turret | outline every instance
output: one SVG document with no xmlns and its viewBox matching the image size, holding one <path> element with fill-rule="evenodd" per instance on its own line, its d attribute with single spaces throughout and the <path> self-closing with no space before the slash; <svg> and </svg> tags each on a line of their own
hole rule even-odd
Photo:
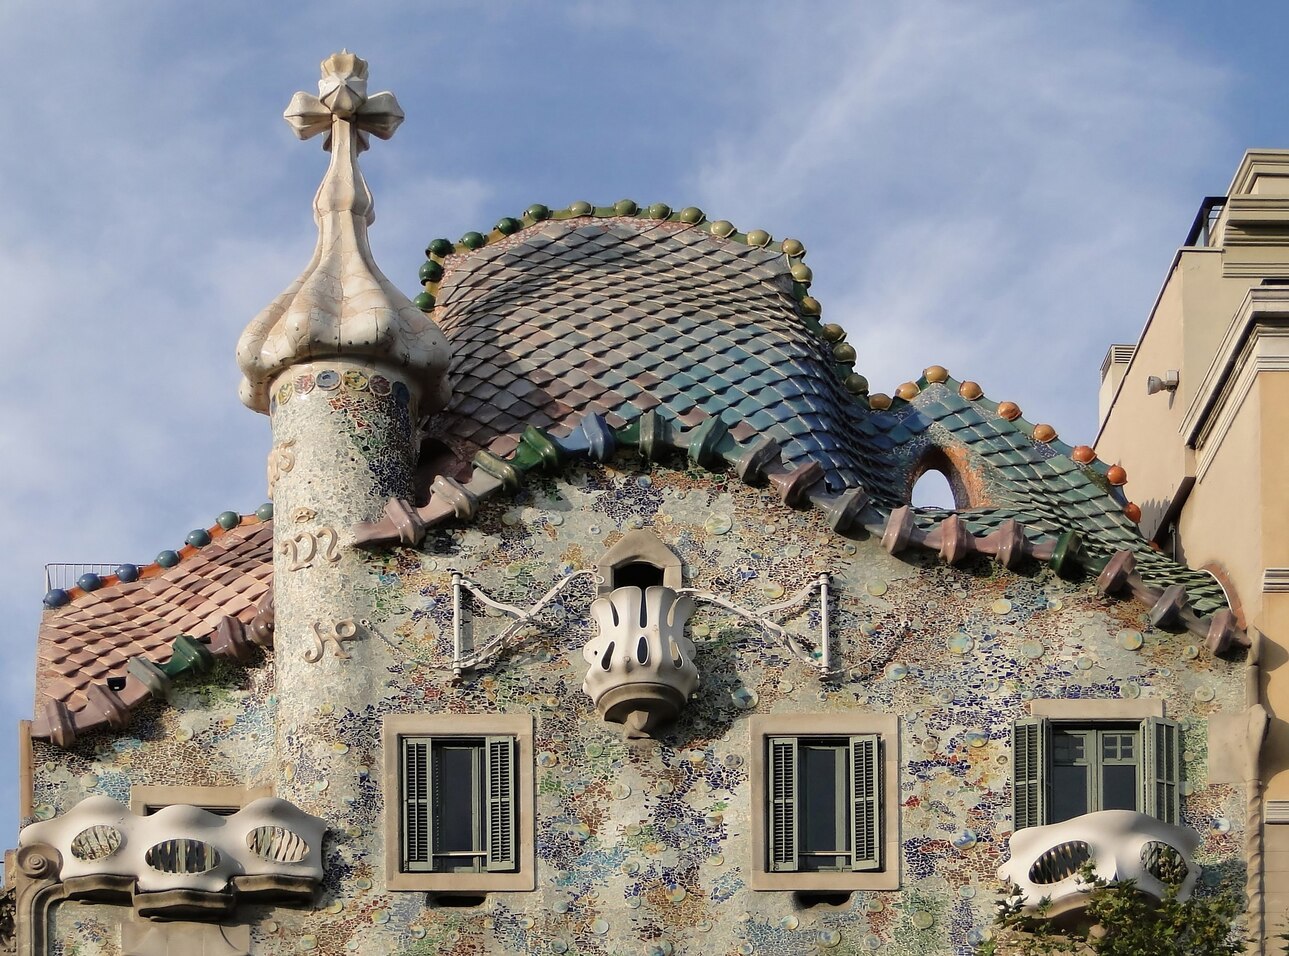
<svg viewBox="0 0 1289 956">
<path fill-rule="evenodd" d="M 270 416 L 274 438 L 267 469 L 275 516 L 274 594 L 276 609 L 275 666 L 278 691 L 277 737 L 280 772 L 277 794 L 334 821 L 358 776 L 324 741 L 327 713 L 375 699 L 383 668 L 355 601 L 355 583 L 365 578 L 361 557 L 350 549 L 350 526 L 377 517 L 388 499 L 410 497 L 418 420 L 443 406 L 448 393 L 445 371 L 450 350 L 439 328 L 384 276 L 373 260 L 366 233 L 374 218 L 373 200 L 357 163 L 371 136 L 390 138 L 404 117 L 392 92 L 367 95 L 367 62 L 345 51 L 323 61 L 318 95 L 296 93 L 284 115 L 301 140 L 323 133 L 331 161 L 313 202 L 319 233 L 315 255 L 300 276 L 249 324 L 238 343 L 242 402 Z"/>
</svg>

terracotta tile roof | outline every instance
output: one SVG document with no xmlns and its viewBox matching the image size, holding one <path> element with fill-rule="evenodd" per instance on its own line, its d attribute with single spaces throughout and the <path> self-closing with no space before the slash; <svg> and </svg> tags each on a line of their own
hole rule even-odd
<svg viewBox="0 0 1289 956">
<path fill-rule="evenodd" d="M 127 572 L 132 581 L 109 576 L 94 590 L 73 589 L 56 597 L 65 603 L 44 613 L 38 634 L 34 736 L 52 736 L 65 723 L 73 733 L 114 721 L 110 714 L 119 702 L 128 710 L 154 691 L 140 676 L 163 672 L 165 680 L 189 666 L 191 659 L 204 663 L 212 654 L 245 657 L 249 647 L 246 629 L 261 611 L 272 590 L 272 523 L 251 515 L 230 529 L 217 525 L 208 531 L 209 544 L 181 548 L 170 568 L 157 564 Z"/>
</svg>

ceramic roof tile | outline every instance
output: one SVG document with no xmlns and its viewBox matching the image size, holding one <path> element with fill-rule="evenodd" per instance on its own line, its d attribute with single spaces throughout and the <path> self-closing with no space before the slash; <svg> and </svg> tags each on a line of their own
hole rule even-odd
<svg viewBox="0 0 1289 956">
<path fill-rule="evenodd" d="M 183 632 L 199 637 L 210 634 L 219 620 L 227 614 L 249 623 L 270 586 L 272 559 L 272 524 L 250 519 L 232 530 L 214 529 L 212 543 L 192 553 L 168 570 L 153 566 L 146 577 L 132 583 L 110 582 L 96 592 L 76 592 L 70 604 L 45 613 L 38 633 L 36 706 L 39 714 L 47 698 L 62 701 L 74 710 L 86 703 L 84 693 L 90 684 L 115 676 L 124 676 L 127 659 L 141 655 L 163 664 L 170 656 L 169 642 Z"/>
<path fill-rule="evenodd" d="M 653 406 L 676 421 L 715 415 L 730 425 L 745 422 L 781 442 L 785 464 L 796 466 L 813 459 L 824 465 L 829 484 L 837 488 L 867 483 L 882 490 L 886 463 L 868 452 L 856 422 L 867 411 L 847 394 L 834 374 L 827 345 L 808 329 L 793 300 L 787 260 L 781 254 L 717 238 L 686 225 L 630 219 L 547 222 L 474 252 L 448 257 L 434 315 L 450 342 L 474 343 L 487 336 L 503 354 L 524 356 L 529 364 L 507 363 L 510 369 L 547 391 L 550 401 L 532 418 L 514 385 L 497 383 L 476 347 L 454 350 L 452 376 L 463 388 L 430 428 L 468 458 L 478 447 L 513 447 L 518 435 L 529 423 L 566 435 L 593 405 L 628 423 Z M 819 437 L 821 432 L 846 436 L 840 442 Z M 686 365 L 704 369 L 677 378 Z M 481 399 L 479 383 L 486 381 L 492 386 Z M 779 405 L 760 417 L 757 410 Z"/>
</svg>

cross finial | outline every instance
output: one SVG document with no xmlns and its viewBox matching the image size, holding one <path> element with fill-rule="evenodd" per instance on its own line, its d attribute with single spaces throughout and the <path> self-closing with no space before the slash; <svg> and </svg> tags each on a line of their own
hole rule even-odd
<svg viewBox="0 0 1289 956">
<path fill-rule="evenodd" d="M 298 279 L 251 321 L 238 344 L 238 360 L 243 370 L 242 399 L 250 408 L 267 413 L 271 406 L 269 390 L 274 380 L 292 367 L 322 360 L 350 360 L 378 365 L 405 380 L 419 395 L 419 409 L 426 412 L 442 407 L 449 396 L 445 371 L 450 351 L 439 328 L 382 274 L 372 255 L 366 231 L 374 221 L 374 203 L 356 159 L 369 134 L 388 140 L 405 117 L 392 92 L 367 95 L 367 62 L 345 50 L 322 62 L 318 96 L 298 91 L 283 115 L 301 140 L 325 132 L 324 148 L 330 152 L 330 162 L 313 202 L 319 237 L 313 259 Z"/>
<path fill-rule="evenodd" d="M 302 141 L 323 132 L 328 134 L 323 144 L 325 150 L 332 148 L 334 124 L 341 122 L 351 123 L 358 131 L 358 149 L 363 150 L 368 147 L 368 133 L 388 140 L 405 118 L 393 92 L 382 92 L 367 96 L 368 63 L 347 50 L 332 55 L 322 62 L 318 96 L 302 91 L 295 93 L 283 116 Z"/>
</svg>

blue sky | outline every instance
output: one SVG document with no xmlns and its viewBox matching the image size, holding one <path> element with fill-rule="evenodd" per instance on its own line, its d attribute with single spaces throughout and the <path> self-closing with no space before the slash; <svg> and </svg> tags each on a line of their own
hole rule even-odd
<svg viewBox="0 0 1289 956">
<path fill-rule="evenodd" d="M 294 90 L 316 90 L 318 61 L 344 46 L 371 61 L 371 90 L 394 90 L 408 119 L 390 143 L 376 143 L 362 161 L 378 207 L 372 246 L 385 272 L 411 294 L 426 242 L 488 226 L 535 203 L 662 201 L 804 241 L 826 319 L 844 324 L 874 390 L 890 391 L 934 362 L 1052 425 L 1072 444 L 1094 438 L 1099 363 L 1110 342 L 1133 342 L 1203 195 L 1223 193 L 1245 147 L 1289 147 L 1289 61 L 1279 48 L 1289 7 L 1243 3 L 1238 21 L 1226 5 L 996 2 L 616 2 L 208 4 L 11 1 L 0 7 L 9 119 L 0 158 L 0 322 L 7 387 L 0 392 L 0 525 L 4 668 L 0 699 L 0 767 L 16 767 L 16 721 L 31 715 L 34 647 L 46 561 L 146 562 L 228 508 L 248 513 L 263 501 L 269 422 L 239 405 L 233 348 L 243 326 L 306 265 L 315 237 L 309 204 L 326 161 L 316 141 L 297 143 L 280 115 Z M 0 833 L 16 831 L 16 774 L 0 792 Z"/>
</svg>

